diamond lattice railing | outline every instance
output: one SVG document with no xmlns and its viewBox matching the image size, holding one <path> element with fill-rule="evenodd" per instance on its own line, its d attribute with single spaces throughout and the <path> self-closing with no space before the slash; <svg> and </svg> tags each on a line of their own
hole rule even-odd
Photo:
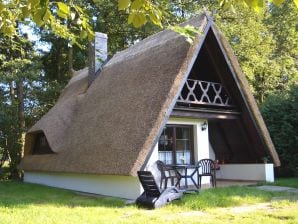
<svg viewBox="0 0 298 224">
<path fill-rule="evenodd" d="M 188 79 L 181 92 L 178 98 L 177 102 L 180 103 L 195 104 L 199 104 L 217 106 L 233 107 L 235 106 L 228 95 L 222 84 L 214 82 L 203 81 L 199 80 Z"/>
</svg>

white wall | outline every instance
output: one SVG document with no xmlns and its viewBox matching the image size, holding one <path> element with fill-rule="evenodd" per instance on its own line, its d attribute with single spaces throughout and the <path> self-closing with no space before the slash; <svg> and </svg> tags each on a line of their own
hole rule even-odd
<svg viewBox="0 0 298 224">
<path fill-rule="evenodd" d="M 220 164 L 220 169 L 217 173 L 217 179 L 234 180 L 246 180 L 261 181 L 274 182 L 274 171 L 273 164 Z"/>
<path fill-rule="evenodd" d="M 25 182 L 35 183 L 49 186 L 78 191 L 91 193 L 109 196 L 118 197 L 128 199 L 135 199 L 142 193 L 142 188 L 137 177 L 127 176 L 98 175 L 76 174 L 63 173 L 49 172 L 25 172 L 24 177 Z"/>
</svg>

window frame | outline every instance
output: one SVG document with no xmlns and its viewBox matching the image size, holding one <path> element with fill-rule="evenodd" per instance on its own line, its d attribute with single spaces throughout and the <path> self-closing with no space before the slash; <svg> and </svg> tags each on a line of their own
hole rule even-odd
<svg viewBox="0 0 298 224">
<path fill-rule="evenodd" d="M 173 139 L 172 162 L 173 163 L 169 165 L 177 165 L 177 157 L 176 159 L 177 145 L 176 146 L 177 139 L 176 133 L 176 128 L 189 128 L 190 132 L 189 134 L 190 138 L 189 144 L 190 152 L 190 163 L 184 165 L 193 165 L 194 163 L 194 125 L 180 124 L 166 124 L 166 126 L 164 127 L 161 135 L 163 135 L 166 128 L 173 128 Z M 160 151 L 160 147 L 158 147 L 158 154 Z M 159 145 L 159 142 L 158 143 Z"/>
</svg>

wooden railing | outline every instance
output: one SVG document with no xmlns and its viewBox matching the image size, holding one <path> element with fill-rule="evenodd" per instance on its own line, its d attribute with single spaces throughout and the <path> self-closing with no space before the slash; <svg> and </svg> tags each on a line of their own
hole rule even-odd
<svg viewBox="0 0 298 224">
<path fill-rule="evenodd" d="M 180 103 L 202 105 L 220 106 L 227 107 L 233 107 L 235 106 L 232 102 L 230 98 L 224 88 L 222 84 L 214 82 L 204 81 L 198 80 L 188 79 L 181 92 L 179 97 L 178 98 L 177 103 Z"/>
</svg>

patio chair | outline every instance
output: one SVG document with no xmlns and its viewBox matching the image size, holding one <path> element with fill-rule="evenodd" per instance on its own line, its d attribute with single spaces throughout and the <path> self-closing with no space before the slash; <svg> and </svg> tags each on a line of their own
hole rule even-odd
<svg viewBox="0 0 298 224">
<path fill-rule="evenodd" d="M 165 163 L 159 160 L 156 161 L 156 162 L 158 170 L 159 170 L 161 174 L 160 185 L 160 189 L 162 189 L 163 181 L 164 183 L 164 188 L 166 189 L 168 185 L 168 181 L 170 180 L 171 182 L 171 186 L 179 186 L 180 188 L 180 177 L 176 169 L 175 168 L 165 164 Z M 175 184 L 175 180 L 176 178 L 176 182 Z"/>
<path fill-rule="evenodd" d="M 144 190 L 144 192 L 137 198 L 136 203 L 138 206 L 142 206 L 153 209 L 158 208 L 165 205 L 173 200 L 182 198 L 183 192 L 184 191 L 179 191 L 177 188 L 173 186 L 165 189 L 162 191 L 159 189 L 153 176 L 151 172 L 149 171 L 138 171 L 138 176 Z"/>
<path fill-rule="evenodd" d="M 213 160 L 209 159 L 203 159 L 199 161 L 198 161 L 197 165 L 198 169 L 198 180 L 199 188 L 201 188 L 201 180 L 203 176 L 210 176 L 212 185 L 214 187 L 216 187 L 216 175 L 215 164 Z"/>
</svg>

